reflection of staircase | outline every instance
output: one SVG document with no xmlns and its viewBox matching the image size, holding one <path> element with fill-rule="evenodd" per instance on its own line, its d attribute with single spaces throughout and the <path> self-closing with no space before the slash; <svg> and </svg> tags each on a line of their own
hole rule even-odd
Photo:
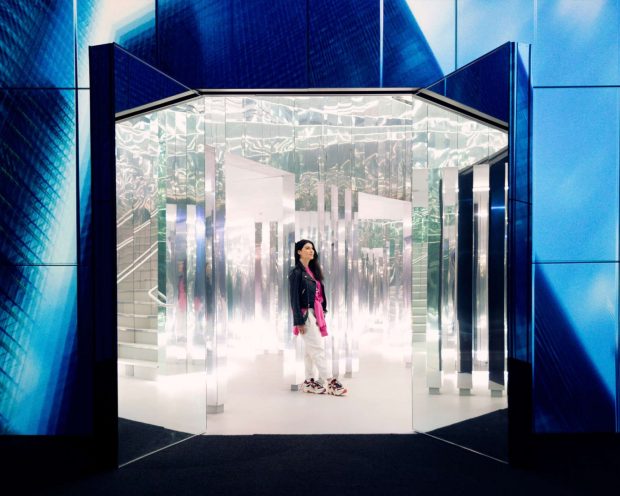
<svg viewBox="0 0 620 496">
<path fill-rule="evenodd" d="M 412 256 L 413 260 L 412 269 L 412 327 L 413 341 L 418 342 L 425 341 L 427 310 L 427 243 L 413 243 L 412 250 Z"/>
<path fill-rule="evenodd" d="M 151 223 L 157 220 L 152 218 L 135 227 L 128 226 L 124 229 L 119 229 L 119 239 L 124 238 L 117 248 L 117 264 L 118 268 L 117 283 L 117 314 L 118 320 L 117 337 L 119 374 L 145 379 L 155 379 L 159 364 L 157 304 L 149 295 L 149 291 L 157 285 L 157 244 L 153 243 Z"/>
<path fill-rule="evenodd" d="M 118 307 L 118 362 L 120 374 L 147 379 L 154 379 L 158 368 L 158 347 L 157 308 L 156 304 L 146 301 L 135 300 L 131 302 L 119 302 Z M 130 295 L 133 296 L 133 290 Z"/>
</svg>

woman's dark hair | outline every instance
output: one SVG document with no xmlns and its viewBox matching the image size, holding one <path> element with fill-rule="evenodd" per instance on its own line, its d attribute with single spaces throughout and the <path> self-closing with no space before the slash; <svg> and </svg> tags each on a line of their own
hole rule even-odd
<svg viewBox="0 0 620 496">
<path fill-rule="evenodd" d="M 312 241 L 305 239 L 301 239 L 295 243 L 294 255 L 296 264 L 301 264 L 300 260 L 300 256 L 298 252 L 303 249 L 306 244 L 311 244 L 314 251 L 314 257 L 309 263 L 309 267 L 311 271 L 314 275 L 317 280 L 323 281 L 323 276 L 319 261 L 319 256 L 314 244 Z"/>
</svg>

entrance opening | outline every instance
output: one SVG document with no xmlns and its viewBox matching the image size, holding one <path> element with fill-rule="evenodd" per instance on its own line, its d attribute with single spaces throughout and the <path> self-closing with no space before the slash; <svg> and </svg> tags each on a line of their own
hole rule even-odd
<svg viewBox="0 0 620 496">
<path fill-rule="evenodd" d="M 116 127 L 117 165 L 117 199 L 119 416 L 185 433 L 230 434 L 400 433 L 433 430 L 506 407 L 506 344 L 507 128 L 434 103 L 417 94 L 376 94 L 303 94 L 209 95 L 119 118 Z M 287 276 L 294 263 L 294 242 L 302 237 L 315 242 L 326 277 L 328 337 L 324 339 L 328 368 L 350 391 L 342 398 L 297 393 L 304 379 L 303 342 L 293 336 Z"/>
</svg>

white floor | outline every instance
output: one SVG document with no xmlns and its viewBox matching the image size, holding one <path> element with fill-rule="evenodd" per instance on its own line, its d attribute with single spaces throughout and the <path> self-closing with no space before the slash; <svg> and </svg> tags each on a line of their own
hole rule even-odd
<svg viewBox="0 0 620 496">
<path fill-rule="evenodd" d="M 430 395 L 425 384 L 424 347 L 414 352 L 413 371 L 379 345 L 375 337 L 367 335 L 360 347 L 360 371 L 351 379 L 340 379 L 350 391 L 346 397 L 307 394 L 292 391 L 282 378 L 282 357 L 277 354 L 259 355 L 253 359 L 229 353 L 229 364 L 236 373 L 229 378 L 224 413 L 206 415 L 205 402 L 204 374 L 161 377 L 155 382 L 119 376 L 119 416 L 193 434 L 202 433 L 218 435 L 251 434 L 288 434 L 409 433 L 413 431 L 428 431 L 506 407 L 506 397 L 492 398 L 482 373 L 474 375 L 474 388 L 471 396 L 460 396 L 450 373 L 445 375 L 441 395 Z"/>
</svg>

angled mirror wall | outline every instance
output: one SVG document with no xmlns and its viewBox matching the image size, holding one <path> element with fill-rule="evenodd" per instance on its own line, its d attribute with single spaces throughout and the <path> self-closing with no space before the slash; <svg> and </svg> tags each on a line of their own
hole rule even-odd
<svg viewBox="0 0 620 496">
<path fill-rule="evenodd" d="M 447 416 L 460 412 L 460 423 L 446 422 L 445 427 L 427 424 L 423 414 L 416 417 L 414 404 L 414 423 L 420 431 L 505 461 L 517 451 L 532 428 L 530 421 L 532 355 L 531 350 L 531 241 L 530 220 L 531 216 L 530 115 L 531 103 L 530 48 L 527 44 L 506 43 L 415 94 L 450 108 L 455 102 L 474 116 L 483 111 L 492 127 L 487 137 L 474 125 L 457 123 L 461 136 L 452 139 L 475 152 L 463 154 L 457 171 L 444 168 L 430 182 L 435 184 L 428 192 L 428 290 L 426 349 L 427 364 L 432 363 L 426 378 L 426 386 L 433 397 L 428 405 Z M 429 132 L 450 132 L 449 127 L 430 124 Z M 506 398 L 510 378 L 511 407 L 509 412 Z M 485 144 L 488 138 L 488 153 L 476 154 Z"/>
<path fill-rule="evenodd" d="M 116 189 L 118 361 L 119 426 L 129 432 L 151 426 L 153 439 L 166 444 L 206 430 L 206 381 L 205 362 L 206 296 L 205 217 L 209 215 L 205 194 L 204 109 L 202 99 L 157 112 L 145 114 L 116 126 Z M 189 404 L 182 405 L 171 398 L 172 392 L 182 392 Z"/>
</svg>

